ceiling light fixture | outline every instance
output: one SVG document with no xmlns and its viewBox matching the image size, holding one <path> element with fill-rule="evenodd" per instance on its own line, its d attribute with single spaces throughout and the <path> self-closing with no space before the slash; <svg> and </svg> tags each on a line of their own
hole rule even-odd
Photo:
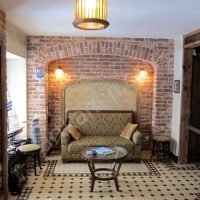
<svg viewBox="0 0 200 200">
<path fill-rule="evenodd" d="M 104 29 L 109 26 L 109 22 L 107 20 L 107 0 L 75 0 L 75 20 L 73 21 L 73 25 L 77 28 L 85 30 L 97 30 Z"/>
</svg>

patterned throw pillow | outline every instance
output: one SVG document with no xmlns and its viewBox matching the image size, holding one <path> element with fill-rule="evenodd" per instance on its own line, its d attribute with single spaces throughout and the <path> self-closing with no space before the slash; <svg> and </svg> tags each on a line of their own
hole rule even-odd
<svg viewBox="0 0 200 200">
<path fill-rule="evenodd" d="M 124 129 L 120 135 L 122 137 L 128 140 L 130 140 L 132 136 L 138 125 L 139 124 L 136 124 L 128 123 L 126 127 Z"/>
<path fill-rule="evenodd" d="M 67 131 L 72 138 L 77 141 L 78 140 L 80 140 L 81 136 L 81 135 L 77 129 L 71 124 L 68 124 L 67 129 Z"/>
</svg>

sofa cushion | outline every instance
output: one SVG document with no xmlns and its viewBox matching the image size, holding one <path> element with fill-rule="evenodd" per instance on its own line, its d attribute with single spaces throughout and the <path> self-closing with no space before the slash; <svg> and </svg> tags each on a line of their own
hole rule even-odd
<svg viewBox="0 0 200 200">
<path fill-rule="evenodd" d="M 130 140 L 132 136 L 138 125 L 139 124 L 136 124 L 128 123 L 126 127 L 124 129 L 120 135 L 122 137 L 128 140 Z"/>
<path fill-rule="evenodd" d="M 69 124 L 68 124 L 66 132 L 67 131 L 71 137 L 75 140 L 80 140 L 81 136 L 81 134 L 79 132 L 73 125 Z"/>
<path fill-rule="evenodd" d="M 67 127 L 65 127 L 62 132 L 61 135 L 61 144 L 64 145 L 68 145 L 69 141 L 70 143 L 71 138 L 67 130 Z"/>
<path fill-rule="evenodd" d="M 69 146 L 68 147 L 68 152 L 71 153 L 80 153 L 84 148 L 94 146 L 119 146 L 124 148 L 129 152 L 133 151 L 133 142 L 130 140 L 128 140 L 119 136 L 82 136 L 79 141 L 74 141 L 70 142 Z"/>
</svg>

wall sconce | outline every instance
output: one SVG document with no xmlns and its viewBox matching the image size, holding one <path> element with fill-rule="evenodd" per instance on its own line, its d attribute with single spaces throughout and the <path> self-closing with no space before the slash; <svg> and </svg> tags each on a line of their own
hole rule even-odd
<svg viewBox="0 0 200 200">
<path fill-rule="evenodd" d="M 62 67 L 59 66 L 55 71 L 56 76 L 61 77 L 62 77 L 64 72 L 63 71 Z"/>
<path fill-rule="evenodd" d="M 140 79 L 141 78 L 145 78 L 143 77 L 147 76 L 147 72 L 143 69 L 145 68 L 141 68 L 141 70 L 139 74 Z"/>
<path fill-rule="evenodd" d="M 146 77 L 148 73 L 143 69 L 145 68 L 141 68 L 139 73 L 136 77 L 136 79 L 139 83 L 143 83 L 145 78 L 146 78 Z"/>
</svg>

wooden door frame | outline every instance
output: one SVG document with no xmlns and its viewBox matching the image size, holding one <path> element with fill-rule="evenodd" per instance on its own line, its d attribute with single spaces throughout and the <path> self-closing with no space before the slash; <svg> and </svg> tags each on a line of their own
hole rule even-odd
<svg viewBox="0 0 200 200">
<path fill-rule="evenodd" d="M 3 164 L 2 169 L 3 180 L 2 181 L 3 190 L 2 192 L 4 193 L 0 193 L 0 198 L 7 200 L 8 196 L 8 166 L 7 147 L 7 120 L 6 101 L 6 59 L 6 50 L 5 41 L 0 40 L 0 54 L 1 52 L 0 60 L 0 78 L 1 78 L 0 82 L 1 100 L 0 105 L 1 103 L 1 120 L 2 126 L 1 131 L 2 129 L 2 136 L 1 134 L 2 140 L 2 160 Z"/>
<path fill-rule="evenodd" d="M 191 92 L 192 80 L 192 75 L 193 55 L 193 49 L 197 47 L 200 47 L 200 29 L 197 30 L 188 34 L 184 36 L 184 44 L 183 73 L 183 83 L 182 87 L 181 108 L 181 120 L 180 124 L 179 143 L 179 155 L 178 162 L 181 164 L 188 163 L 188 151 L 189 137 L 189 133 L 190 113 Z"/>
</svg>

